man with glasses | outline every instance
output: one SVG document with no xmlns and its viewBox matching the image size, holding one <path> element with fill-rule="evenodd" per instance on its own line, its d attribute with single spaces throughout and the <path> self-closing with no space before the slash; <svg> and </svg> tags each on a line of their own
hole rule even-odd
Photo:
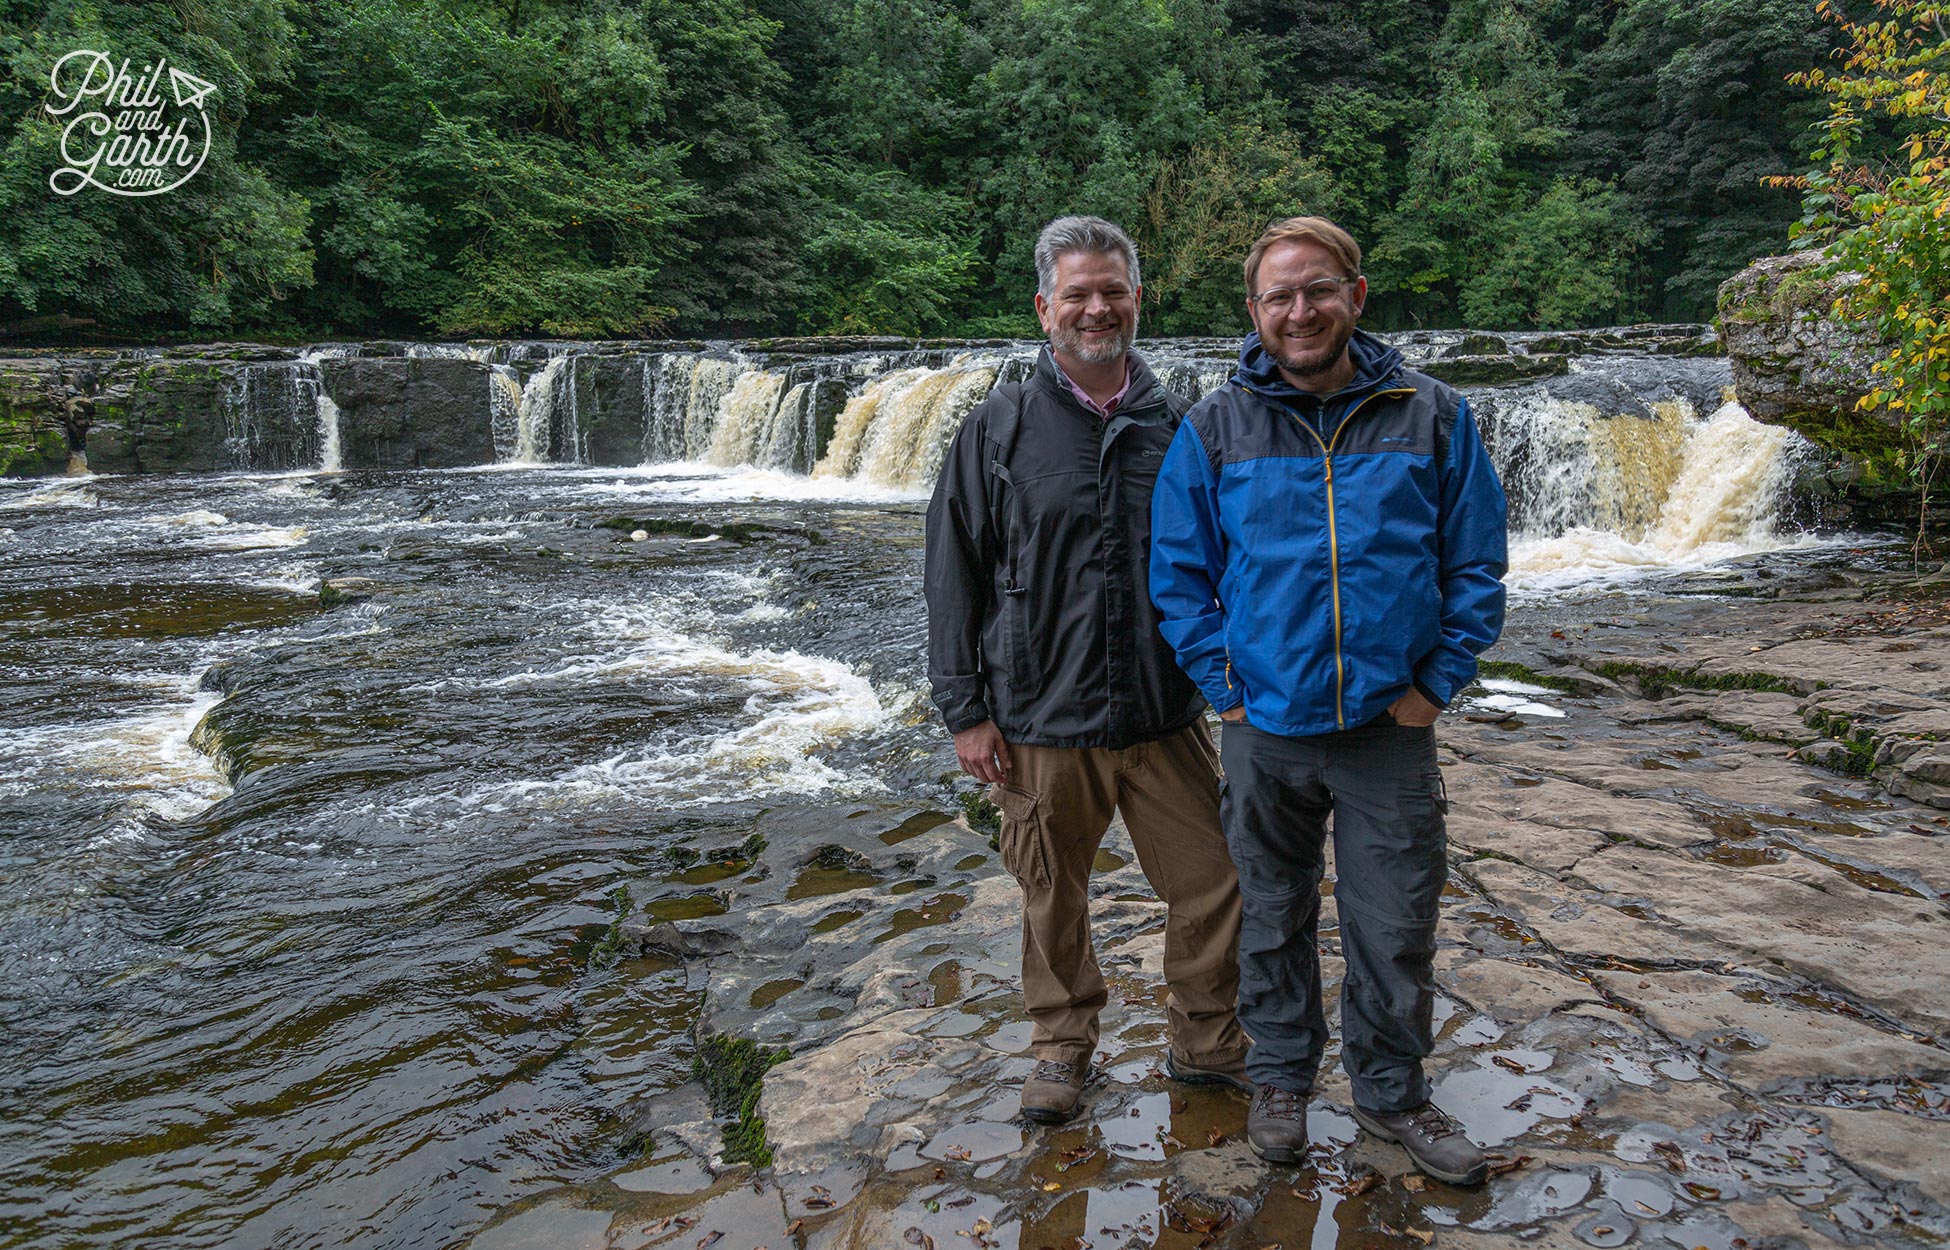
<svg viewBox="0 0 1950 1250">
<path fill-rule="evenodd" d="M 1301 216 L 1273 224 L 1244 261 L 1250 332 L 1235 377 L 1188 412 L 1173 441 L 1155 486 L 1151 588 L 1179 662 L 1222 716 L 1225 830 L 1244 894 L 1239 1015 L 1253 1042 L 1247 1070 L 1257 1089 L 1248 1120 L 1248 1144 L 1266 1160 L 1298 1163 L 1306 1150 L 1306 1109 L 1327 1042 L 1317 938 L 1327 819 L 1333 817 L 1337 905 L 1344 967 L 1340 1001 L 1343 1056 L 1359 1125 L 1402 1146 L 1425 1173 L 1453 1184 L 1481 1184 L 1488 1164 L 1457 1122 L 1433 1105 L 1421 1062 L 1432 1048 L 1434 938 L 1446 870 L 1445 808 L 1432 727 L 1443 707 L 1474 679 L 1476 659 L 1502 629 L 1506 551 L 1504 494 L 1466 402 L 1451 387 L 1404 367 L 1399 352 L 1356 327 L 1367 293 L 1358 244 L 1331 221 Z"/>
<path fill-rule="evenodd" d="M 1000 814 L 1000 857 L 1023 891 L 1022 985 L 1037 1063 L 1023 1085 L 1020 1110 L 1031 1120 L 1059 1123 L 1077 1114 L 1108 995 L 1090 939 L 1088 887 L 1092 864 L 1114 810 L 1123 814 L 1141 866 L 1167 908 L 1164 957 L 1169 1035 L 1166 1069 L 1177 1080 L 1245 1085 L 1243 1039 L 1235 1016 L 1240 895 L 1218 821 L 1217 759 L 1203 722 L 1204 701 L 1172 659 L 1147 590 L 1151 485 L 1186 403 L 1164 389 L 1133 350 L 1141 293 L 1136 247 L 1122 229 L 1094 216 L 1051 221 L 1035 245 L 1036 311 L 1049 342 L 1026 383 L 1000 385 L 969 414 L 952 444 L 927 513 L 926 574 L 930 684 L 965 771 L 988 784 Z"/>
</svg>

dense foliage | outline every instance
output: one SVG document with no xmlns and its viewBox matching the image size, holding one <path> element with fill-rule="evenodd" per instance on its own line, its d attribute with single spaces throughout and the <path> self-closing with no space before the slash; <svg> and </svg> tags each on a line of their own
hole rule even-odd
<svg viewBox="0 0 1950 1250">
<path fill-rule="evenodd" d="M 1869 20 L 1853 20 L 1824 0 L 1819 10 L 1836 22 L 1848 39 L 1845 58 L 1837 69 L 1815 69 L 1795 76 L 1795 82 L 1824 94 L 1831 103 L 1815 172 L 1801 179 L 1778 179 L 1805 187 L 1807 213 L 1792 232 L 1806 240 L 1830 244 L 1828 271 L 1858 276 L 1837 300 L 1836 313 L 1876 328 L 1891 349 L 1872 366 L 1877 383 L 1859 402 L 1863 410 L 1889 409 L 1899 414 L 1907 441 L 1902 456 L 1921 492 L 1920 521 L 1927 526 L 1931 489 L 1950 453 L 1950 5 L 1913 0 L 1876 0 Z"/>
<path fill-rule="evenodd" d="M 127 335 L 1028 333 L 1029 248 L 1040 223 L 1062 212 L 1098 212 L 1127 224 L 1144 249 L 1150 331 L 1233 333 L 1241 325 L 1238 260 L 1266 220 L 1305 209 L 1342 219 L 1369 248 L 1373 321 L 1386 325 L 1554 326 L 1710 316 L 1715 284 L 1777 243 L 1796 210 L 1792 190 L 1762 188 L 1762 175 L 1806 165 L 1821 105 L 1784 78 L 1821 62 L 1836 38 L 1809 6 L 1773 0 L 590 0 L 0 0 L 0 324 L 63 314 Z M 86 46 L 141 64 L 160 55 L 215 84 L 216 141 L 206 168 L 181 189 L 150 198 L 50 193 L 61 128 L 42 109 L 55 59 Z"/>
</svg>

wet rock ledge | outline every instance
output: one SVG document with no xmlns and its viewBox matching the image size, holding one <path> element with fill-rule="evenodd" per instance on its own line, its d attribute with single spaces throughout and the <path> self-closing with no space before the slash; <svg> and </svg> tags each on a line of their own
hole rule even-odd
<svg viewBox="0 0 1950 1250">
<path fill-rule="evenodd" d="M 1099 949 L 1110 989 L 1097 1077 L 1074 1124 L 1027 1126 L 1013 1112 L 1030 1056 L 1019 1006 L 1016 893 L 981 831 L 938 812 L 797 810 L 768 813 L 753 838 L 631 886 L 648 907 L 617 928 L 619 943 L 682 964 L 699 998 L 700 1081 L 634 1110 L 647 1150 L 600 1183 L 568 1187 L 475 1239 L 476 1248 L 533 1244 L 542 1230 L 584 1229 L 588 1246 L 844 1247 L 1703 1246 L 1726 1250 L 1823 1246 L 1939 1246 L 1950 1233 L 1950 977 L 1942 953 L 1950 943 L 1950 816 L 1934 769 L 1950 692 L 1950 611 L 1928 585 L 1879 586 L 1834 570 L 1791 589 L 1767 586 L 1743 598 L 1644 595 L 1520 622 L 1490 675 L 1533 691 L 1527 711 L 1476 699 L 1445 721 L 1442 766 L 1450 799 L 1453 882 L 1444 901 L 1438 967 L 1436 1095 L 1499 1160 L 1489 1186 L 1466 1192 L 1420 1177 L 1397 1149 L 1355 1132 L 1335 1051 L 1312 1110 L 1313 1148 L 1301 1168 L 1262 1166 L 1243 1145 L 1244 1096 L 1165 1081 L 1161 913 L 1115 829 L 1093 891 Z M 1322 914 L 1330 997 L 1341 973 L 1333 898 Z"/>
</svg>

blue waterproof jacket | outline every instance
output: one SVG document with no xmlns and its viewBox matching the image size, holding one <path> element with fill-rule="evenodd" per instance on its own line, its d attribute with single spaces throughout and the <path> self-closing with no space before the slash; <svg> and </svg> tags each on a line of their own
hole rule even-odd
<svg viewBox="0 0 1950 1250">
<path fill-rule="evenodd" d="M 1447 384 L 1404 368 L 1399 351 L 1358 330 L 1349 342 L 1357 374 L 1349 386 L 1331 396 L 1316 397 L 1287 384 L 1253 332 L 1245 339 L 1236 376 L 1190 409 L 1169 447 L 1154 488 L 1150 590 L 1179 663 L 1219 712 L 1242 703 L 1255 728 L 1293 737 L 1357 727 L 1376 718 L 1411 686 L 1443 706 L 1475 678 L 1476 658 L 1502 630 L 1506 555 L 1506 498 L 1465 400 Z"/>
</svg>

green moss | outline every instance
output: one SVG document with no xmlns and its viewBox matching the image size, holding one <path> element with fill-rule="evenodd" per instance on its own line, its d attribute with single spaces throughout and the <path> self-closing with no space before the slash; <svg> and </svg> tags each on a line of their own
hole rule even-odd
<svg viewBox="0 0 1950 1250">
<path fill-rule="evenodd" d="M 1580 694 L 1578 683 L 1559 677 L 1541 674 L 1521 664 L 1509 661 L 1483 660 L 1478 663 L 1479 677 L 1518 681 L 1568 694 Z"/>
<path fill-rule="evenodd" d="M 621 955 L 624 944 L 623 924 L 630 912 L 633 901 L 628 886 L 620 885 L 612 890 L 609 895 L 613 911 L 613 918 L 605 933 L 591 949 L 586 966 L 590 970 L 606 967 L 614 963 Z"/>
<path fill-rule="evenodd" d="M 1860 467 L 1862 485 L 1871 489 L 1892 490 L 1914 489 L 1907 469 L 1898 459 L 1905 446 L 1897 429 L 1873 415 L 1855 410 L 1834 410 L 1814 412 L 1791 412 L 1779 417 L 1778 422 L 1791 428 L 1828 452 L 1850 459 Z"/>
<path fill-rule="evenodd" d="M 730 1122 L 723 1128 L 724 1158 L 727 1162 L 748 1162 L 759 1168 L 770 1165 L 772 1153 L 764 1138 L 765 1123 L 756 1110 L 763 1091 L 764 1074 L 791 1056 L 788 1048 L 767 1048 L 747 1039 L 716 1035 L 699 1041 L 692 1062 L 692 1075 L 703 1084 L 715 1114 Z"/>
<path fill-rule="evenodd" d="M 1827 759 L 1815 761 L 1846 775 L 1864 777 L 1873 773 L 1877 743 L 1872 730 L 1857 726 L 1847 717 L 1813 708 L 1803 715 L 1805 723 L 1824 738 L 1836 742 L 1842 748 L 1842 752 L 1831 752 Z"/>
<path fill-rule="evenodd" d="M 1613 659 L 1594 665 L 1592 670 L 1614 681 L 1634 681 L 1649 699 L 1662 699 L 1681 691 L 1716 691 L 1745 690 L 1801 695 L 1804 690 L 1775 675 L 1757 672 L 1743 672 L 1706 675 L 1667 667 Z"/>
<path fill-rule="evenodd" d="M 994 833 L 1000 830 L 1000 812 L 980 791 L 967 791 L 958 795 L 958 802 L 965 815 L 970 828 L 978 832 Z"/>
</svg>

